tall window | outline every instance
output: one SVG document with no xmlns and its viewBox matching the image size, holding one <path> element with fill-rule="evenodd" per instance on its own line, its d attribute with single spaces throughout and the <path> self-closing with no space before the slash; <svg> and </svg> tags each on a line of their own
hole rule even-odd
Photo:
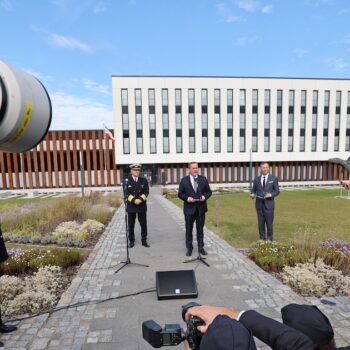
<svg viewBox="0 0 350 350">
<path fill-rule="evenodd" d="M 323 151 L 328 151 L 328 145 L 329 125 L 329 107 L 330 95 L 330 91 L 325 91 L 324 96 L 324 111 L 323 130 Z"/>
<path fill-rule="evenodd" d="M 264 152 L 269 152 L 270 150 L 270 101 L 270 96 L 271 94 L 270 90 L 265 90 L 264 95 Z"/>
<path fill-rule="evenodd" d="M 168 111 L 169 113 L 168 100 L 168 90 L 166 89 L 162 89 L 162 111 L 163 141 L 163 153 L 170 153 L 169 134 L 169 116 Z"/>
<path fill-rule="evenodd" d="M 136 126 L 136 137 L 137 145 L 136 143 L 137 149 L 137 153 L 142 155 L 143 151 L 143 139 L 142 110 L 142 104 L 141 89 L 135 89 L 135 106 Z"/>
<path fill-rule="evenodd" d="M 156 125 L 155 104 L 155 90 L 153 89 L 149 89 L 148 92 L 149 115 L 149 119 L 150 143 L 150 153 L 156 153 Z"/>
<path fill-rule="evenodd" d="M 257 152 L 258 150 L 258 90 L 254 89 L 253 91 L 252 89 L 252 152 Z"/>
<path fill-rule="evenodd" d="M 303 152 L 305 151 L 305 140 L 306 120 L 306 90 L 302 90 L 301 93 L 301 100 L 300 119 L 300 151 Z"/>
<path fill-rule="evenodd" d="M 181 89 L 175 89 L 175 110 L 176 116 L 175 114 L 176 130 L 176 152 L 178 153 L 182 153 L 182 106 Z"/>
<path fill-rule="evenodd" d="M 240 152 L 245 152 L 245 138 L 246 120 L 246 90 L 240 90 Z"/>
<path fill-rule="evenodd" d="M 313 92 L 312 119 L 312 126 L 311 145 L 311 151 L 315 152 L 317 147 L 317 129 L 318 109 L 318 91 L 314 90 Z"/>
<path fill-rule="evenodd" d="M 289 106 L 288 125 L 288 151 L 291 152 L 293 151 L 293 146 L 294 126 L 294 99 L 295 93 L 294 95 L 294 90 L 290 90 L 289 93 Z"/>
<path fill-rule="evenodd" d="M 283 99 L 282 90 L 277 90 L 277 99 L 276 128 L 276 152 L 281 152 L 282 148 L 282 111 Z"/>
<path fill-rule="evenodd" d="M 340 122 L 341 104 L 341 91 L 336 91 L 336 101 L 335 118 L 335 122 L 334 147 L 334 151 L 339 151 L 339 140 L 340 126 Z"/>
<path fill-rule="evenodd" d="M 227 152 L 233 152 L 233 90 L 228 88 L 227 93 Z"/>
<path fill-rule="evenodd" d="M 346 142 L 345 149 L 346 151 L 350 151 L 350 91 L 348 91 L 347 102 L 347 114 L 346 131 Z"/>
<path fill-rule="evenodd" d="M 121 95 L 122 115 L 123 135 L 123 150 L 124 154 L 130 154 L 130 143 L 129 122 L 128 101 L 128 90 L 126 89 L 121 89 Z"/>
<path fill-rule="evenodd" d="M 221 151 L 221 142 L 220 131 L 221 127 L 220 108 L 220 90 L 215 88 L 214 93 L 214 141 L 215 139 L 214 148 L 215 152 L 218 153 Z"/>
<path fill-rule="evenodd" d="M 202 113 L 201 117 L 202 127 L 202 152 L 207 154 L 208 150 L 208 103 L 207 90 L 202 88 L 201 93 L 201 103 Z"/>
<path fill-rule="evenodd" d="M 195 153 L 195 96 L 194 89 L 189 89 L 188 92 L 188 106 L 189 126 L 189 152 L 191 153 Z"/>
</svg>

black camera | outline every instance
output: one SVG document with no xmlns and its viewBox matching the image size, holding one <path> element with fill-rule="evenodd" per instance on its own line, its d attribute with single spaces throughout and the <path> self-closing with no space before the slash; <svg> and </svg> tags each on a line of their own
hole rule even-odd
<svg viewBox="0 0 350 350">
<path fill-rule="evenodd" d="M 196 350 L 200 349 L 200 344 L 202 335 L 197 329 L 197 327 L 205 324 L 200 318 L 192 316 L 190 318 L 188 321 L 185 320 L 185 315 L 190 308 L 195 306 L 199 306 L 201 305 L 196 303 L 192 302 L 187 304 L 182 307 L 182 317 L 184 321 L 186 321 L 187 327 L 186 331 L 183 330 L 179 324 L 166 324 L 163 328 L 158 324 L 152 320 L 144 321 L 142 325 L 143 338 L 154 348 L 159 348 L 163 346 L 175 346 L 181 343 L 182 341 L 187 340 L 191 349 Z"/>
</svg>

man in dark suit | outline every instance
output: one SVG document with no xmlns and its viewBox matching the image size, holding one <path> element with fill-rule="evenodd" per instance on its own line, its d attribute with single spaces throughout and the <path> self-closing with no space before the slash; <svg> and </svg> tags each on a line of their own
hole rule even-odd
<svg viewBox="0 0 350 350">
<path fill-rule="evenodd" d="M 189 165 L 190 174 L 181 179 L 178 191 L 178 197 L 184 201 L 184 210 L 186 229 L 186 247 L 187 249 L 186 256 L 191 256 L 193 248 L 193 238 L 192 234 L 194 222 L 196 222 L 197 238 L 199 252 L 203 255 L 208 255 L 204 248 L 204 240 L 203 229 L 205 222 L 205 213 L 208 211 L 206 202 L 212 193 L 206 177 L 198 175 L 198 162 L 191 162 Z"/>
<path fill-rule="evenodd" d="M 280 193 L 279 188 L 278 179 L 274 176 L 269 173 L 269 164 L 266 162 L 261 162 L 260 167 L 261 175 L 256 177 L 253 183 L 253 187 L 251 191 L 251 198 L 256 200 L 255 206 L 257 211 L 259 232 L 259 240 L 266 240 L 266 228 L 267 230 L 267 239 L 272 242 L 273 238 L 273 230 L 274 210 L 275 206 L 274 199 Z"/>
<path fill-rule="evenodd" d="M 295 329 L 273 319 L 262 315 L 252 310 L 244 311 L 240 311 L 234 308 L 219 307 L 203 305 L 193 307 L 188 310 L 185 316 L 187 321 L 191 316 L 196 316 L 203 320 L 205 325 L 198 327 L 198 330 L 203 333 L 210 331 L 216 333 L 216 337 L 211 337 L 211 345 L 208 349 L 232 350 L 236 348 L 231 346 L 234 336 L 231 330 L 237 321 L 247 329 L 251 331 L 253 335 L 271 347 L 275 350 L 310 350 L 314 349 L 314 345 L 310 338 L 301 332 Z M 227 346 L 224 343 L 221 347 L 217 347 L 217 343 L 214 339 L 219 339 L 224 336 L 231 340 L 226 342 Z M 221 317 L 221 329 L 211 329 L 217 322 Z M 205 339 L 204 335 L 201 342 Z M 202 350 L 202 343 L 200 348 Z M 246 349 L 251 349 L 247 347 Z"/>
<path fill-rule="evenodd" d="M 9 258 L 2 234 L 1 223 L 0 224 L 0 264 L 5 261 Z M 1 308 L 0 311 L 0 333 L 6 333 L 11 332 L 17 330 L 17 327 L 12 325 L 7 325 L 2 322 L 1 313 Z M 0 347 L 3 347 L 4 345 L 1 341 L 0 343 Z"/>
<path fill-rule="evenodd" d="M 147 209 L 147 203 L 146 203 L 149 192 L 149 188 L 148 181 L 144 178 L 139 176 L 141 169 L 141 164 L 130 164 L 131 174 L 125 180 L 124 185 L 124 189 L 126 200 L 126 210 L 128 214 L 129 238 L 129 246 L 130 248 L 134 247 L 135 241 L 134 228 L 137 214 L 141 229 L 141 233 L 142 245 L 145 247 L 151 247 L 147 242 L 147 219 L 146 215 Z"/>
</svg>

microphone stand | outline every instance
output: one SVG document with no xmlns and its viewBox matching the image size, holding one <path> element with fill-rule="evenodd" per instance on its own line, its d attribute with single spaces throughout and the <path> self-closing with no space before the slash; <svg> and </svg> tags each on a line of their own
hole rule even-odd
<svg viewBox="0 0 350 350">
<path fill-rule="evenodd" d="M 131 260 L 129 254 L 128 234 L 128 218 L 126 208 L 127 208 L 127 204 L 126 187 L 127 182 L 124 181 L 123 183 L 124 187 L 124 198 L 125 216 L 124 218 L 125 222 L 125 226 L 126 246 L 126 253 L 127 251 L 126 260 L 124 261 L 120 261 L 122 262 L 118 263 L 122 265 L 114 272 L 117 273 L 121 270 L 128 265 L 133 265 L 143 267 L 149 267 L 149 265 L 142 264 L 136 263 L 131 262 Z"/>
<path fill-rule="evenodd" d="M 202 256 L 200 252 L 199 242 L 197 242 L 198 246 L 198 256 L 195 258 L 185 260 L 183 263 L 188 263 L 196 261 L 200 261 L 201 262 L 208 267 L 210 267 L 210 266 L 205 260 L 207 259 L 203 257 Z M 198 188 L 199 196 L 199 200 L 197 201 L 201 202 L 201 198 L 202 196 L 199 190 L 199 187 Z M 197 185 L 199 186 L 199 184 Z"/>
</svg>

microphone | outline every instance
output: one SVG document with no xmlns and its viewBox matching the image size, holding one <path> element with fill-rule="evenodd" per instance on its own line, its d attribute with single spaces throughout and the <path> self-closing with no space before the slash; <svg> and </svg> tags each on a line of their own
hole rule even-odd
<svg viewBox="0 0 350 350">
<path fill-rule="evenodd" d="M 129 179 L 127 178 L 125 178 L 123 182 L 123 188 L 124 196 L 126 196 L 126 192 Z"/>
</svg>

